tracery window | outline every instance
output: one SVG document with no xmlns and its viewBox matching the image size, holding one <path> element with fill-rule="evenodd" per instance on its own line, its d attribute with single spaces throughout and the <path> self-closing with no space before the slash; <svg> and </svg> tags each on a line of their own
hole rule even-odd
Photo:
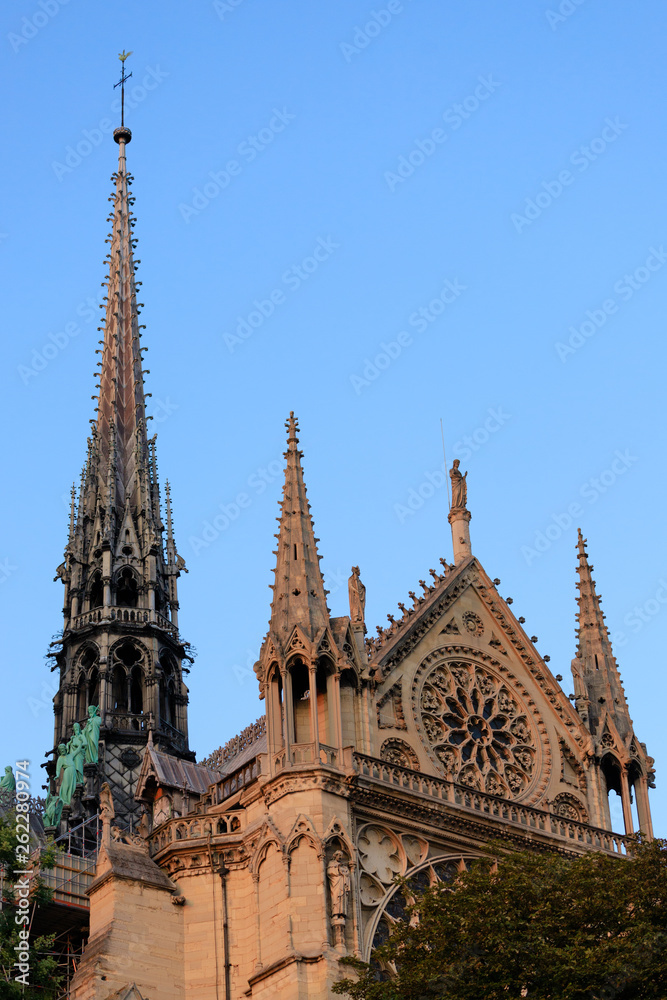
<svg viewBox="0 0 667 1000">
<path fill-rule="evenodd" d="M 491 794 L 511 798 L 522 796 L 533 783 L 539 749 L 539 740 L 532 715 L 514 688 L 498 674 L 473 662 L 451 659 L 437 664 L 422 674 L 421 684 L 415 691 L 416 719 L 430 756 L 449 779 Z"/>
</svg>

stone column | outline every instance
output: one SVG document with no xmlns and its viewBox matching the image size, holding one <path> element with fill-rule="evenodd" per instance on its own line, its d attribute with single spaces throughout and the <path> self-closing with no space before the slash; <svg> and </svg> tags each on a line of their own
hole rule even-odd
<svg viewBox="0 0 667 1000">
<path fill-rule="evenodd" d="M 633 821 L 631 805 L 629 781 L 627 769 L 623 767 L 620 778 L 622 802 L 625 830 L 626 835 L 632 835 L 634 831 L 633 828 Z"/>
<path fill-rule="evenodd" d="M 470 541 L 469 524 L 471 517 L 469 510 L 453 508 L 449 513 L 448 518 L 452 531 L 452 536 L 454 560 L 455 565 L 457 565 L 472 554 Z"/>
<path fill-rule="evenodd" d="M 641 775 L 636 781 L 634 785 L 637 802 L 637 808 L 640 832 L 650 839 L 653 839 L 653 833 L 648 791 L 648 782 L 645 775 Z"/>
<path fill-rule="evenodd" d="M 311 741 L 315 746 L 315 758 L 318 759 L 319 743 L 317 692 L 316 665 L 311 663 L 309 667 L 310 705 L 311 731 Z"/>
</svg>

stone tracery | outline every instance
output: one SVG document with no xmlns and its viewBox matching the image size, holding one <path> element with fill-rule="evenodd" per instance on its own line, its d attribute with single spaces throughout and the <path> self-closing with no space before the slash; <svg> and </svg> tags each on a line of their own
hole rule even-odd
<svg viewBox="0 0 667 1000">
<path fill-rule="evenodd" d="M 415 690 L 415 710 L 417 721 L 430 754 L 449 779 L 502 797 L 519 797 L 530 788 L 535 777 L 538 738 L 528 711 L 515 691 L 494 673 L 474 663 L 461 660 L 451 660 L 434 666 L 424 677 L 420 691 Z"/>
</svg>

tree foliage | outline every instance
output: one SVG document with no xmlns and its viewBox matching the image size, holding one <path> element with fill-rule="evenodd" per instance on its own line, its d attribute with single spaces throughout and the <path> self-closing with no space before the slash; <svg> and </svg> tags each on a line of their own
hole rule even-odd
<svg viewBox="0 0 667 1000">
<path fill-rule="evenodd" d="M 522 1000 L 665 1000 L 667 996 L 667 840 L 639 843 L 628 860 L 590 851 L 578 857 L 501 850 L 496 844 L 497 866 L 490 855 L 461 874 L 453 884 L 440 883 L 413 897 L 409 881 L 402 880 L 400 888 L 407 902 L 406 919 L 395 924 L 387 941 L 373 952 L 370 965 L 346 958 L 358 976 L 337 983 L 333 991 L 358 1000 Z"/>
<path fill-rule="evenodd" d="M 17 923 L 19 891 L 22 876 L 15 874 L 19 869 L 25 867 L 24 856 L 17 852 L 18 840 L 14 812 L 9 812 L 0 818 L 0 867 L 2 888 L 0 911 L 0 1000 L 52 1000 L 60 994 L 57 960 L 52 953 L 54 937 L 28 937 L 29 986 L 25 986 L 17 980 L 17 947 L 21 944 L 20 932 L 31 925 Z M 31 882 L 29 915 L 33 915 L 34 907 L 45 905 L 51 898 L 51 893 L 36 876 Z M 40 863 L 42 868 L 52 867 L 55 859 L 55 850 L 51 847 L 42 852 Z"/>
</svg>

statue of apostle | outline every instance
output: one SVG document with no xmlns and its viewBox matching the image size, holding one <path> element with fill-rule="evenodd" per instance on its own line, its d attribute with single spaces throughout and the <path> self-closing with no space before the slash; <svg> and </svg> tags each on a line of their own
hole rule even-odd
<svg viewBox="0 0 667 1000">
<path fill-rule="evenodd" d="M 55 777 L 57 782 L 62 773 L 59 786 L 58 796 L 64 806 L 69 806 L 77 783 L 76 765 L 73 756 L 68 751 L 67 744 L 61 743 L 58 747 L 58 751 L 59 755 L 57 760 Z"/>
<path fill-rule="evenodd" d="M 97 706 L 91 705 L 88 709 L 88 718 L 84 727 L 83 734 L 85 741 L 85 763 L 98 763 L 98 748 L 101 720 Z"/>
<path fill-rule="evenodd" d="M 67 749 L 74 761 L 77 775 L 77 783 L 83 783 L 83 770 L 84 760 L 87 743 L 85 735 L 81 732 L 81 728 L 78 722 L 73 723 L 73 734 L 67 744 Z"/>
<path fill-rule="evenodd" d="M 5 773 L 0 779 L 0 788 L 9 792 L 15 791 L 15 781 L 11 765 L 7 765 L 5 768 Z"/>
</svg>

